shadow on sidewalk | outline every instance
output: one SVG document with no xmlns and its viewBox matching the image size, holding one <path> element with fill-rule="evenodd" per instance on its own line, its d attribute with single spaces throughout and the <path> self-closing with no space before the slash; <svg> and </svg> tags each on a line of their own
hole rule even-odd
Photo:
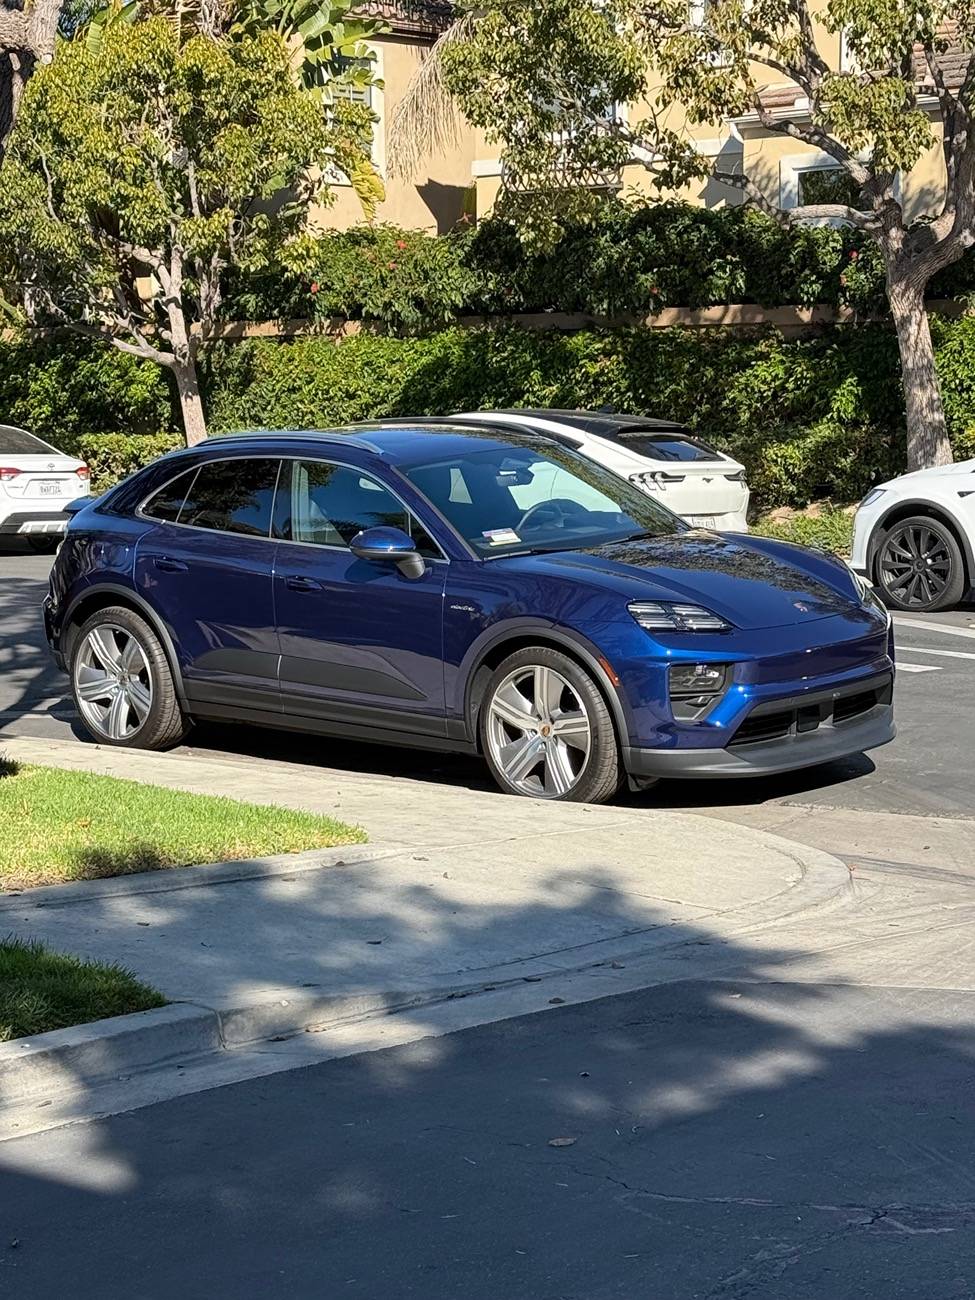
<svg viewBox="0 0 975 1300">
<path fill-rule="evenodd" d="M 381 1300 L 523 1300 L 527 1297 L 798 1300 L 956 1300 L 973 1294 L 975 1034 L 972 993 L 786 983 L 805 955 L 760 937 L 730 940 L 705 919 L 675 923 L 665 901 L 621 892 L 599 864 L 531 879 L 518 902 L 462 906 L 423 887 L 403 888 L 381 914 L 364 897 L 318 947 L 308 898 L 274 880 L 259 881 L 250 913 L 254 945 L 281 951 L 295 973 L 324 986 L 375 974 L 376 954 L 409 942 L 429 969 L 452 969 L 459 952 L 475 967 L 528 936 L 559 950 L 597 915 L 614 935 L 669 926 L 670 975 L 653 988 L 440 1037 L 427 1037 L 423 1009 L 403 1013 L 420 1041 L 190 1096 L 120 1116 L 0 1145 L 0 1273 L 6 1294 L 44 1300 L 65 1294 L 97 1300 L 361 1296 Z M 151 901 L 153 923 L 175 938 L 189 902 L 175 894 Z M 224 960 L 216 931 L 203 962 Z M 544 980 L 549 999 L 559 999 L 560 976 Z M 611 967 L 601 988 L 613 993 Z"/>
</svg>

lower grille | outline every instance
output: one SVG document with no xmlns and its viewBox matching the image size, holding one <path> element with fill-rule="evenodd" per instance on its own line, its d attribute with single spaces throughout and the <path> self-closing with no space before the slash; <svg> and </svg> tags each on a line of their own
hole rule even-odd
<svg viewBox="0 0 975 1300">
<path fill-rule="evenodd" d="M 825 726 L 841 726 L 864 716 L 879 705 L 888 705 L 892 702 L 893 678 L 889 675 L 872 681 L 868 687 L 856 684 L 838 693 L 831 692 L 818 696 L 800 698 L 790 701 L 773 701 L 757 707 L 742 721 L 728 747 L 761 743 L 814 732 Z"/>
</svg>

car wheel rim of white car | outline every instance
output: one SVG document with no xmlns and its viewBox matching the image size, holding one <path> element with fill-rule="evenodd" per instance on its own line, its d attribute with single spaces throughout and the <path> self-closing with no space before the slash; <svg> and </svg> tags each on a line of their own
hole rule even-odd
<svg viewBox="0 0 975 1300">
<path fill-rule="evenodd" d="M 146 654 L 136 638 L 124 628 L 111 624 L 103 624 L 88 632 L 75 660 L 74 683 L 79 709 L 86 722 L 99 734 L 116 741 L 130 738 L 144 725 L 152 705 L 152 679 Z"/>
<path fill-rule="evenodd" d="M 493 760 L 509 784 L 521 793 L 544 798 L 562 798 L 579 782 L 588 761 L 592 740 L 589 718 L 574 688 L 562 675 L 544 665 L 527 665 L 516 670 L 500 683 L 490 701 L 487 734 Z"/>
<path fill-rule="evenodd" d="M 904 604 L 927 607 L 945 591 L 951 576 L 951 556 L 943 538 L 932 529 L 915 525 L 894 530 L 884 544 L 881 565 L 882 584 L 888 593 Z"/>
</svg>

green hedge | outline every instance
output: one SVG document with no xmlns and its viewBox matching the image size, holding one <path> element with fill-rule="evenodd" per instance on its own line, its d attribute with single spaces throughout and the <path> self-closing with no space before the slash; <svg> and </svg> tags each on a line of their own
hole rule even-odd
<svg viewBox="0 0 975 1300">
<path fill-rule="evenodd" d="M 113 348 L 68 334 L 48 337 L 40 341 L 29 338 L 13 342 L 0 342 L 0 422 L 21 426 L 65 449 L 73 449 L 76 436 L 91 430 L 130 432 L 153 432 L 172 427 L 171 397 L 167 379 L 157 366 L 126 355 Z"/>
<path fill-rule="evenodd" d="M 836 328 L 815 336 L 785 339 L 772 331 L 649 329 L 588 330 L 573 334 L 515 328 L 450 329 L 415 337 L 360 334 L 337 343 L 324 337 L 214 345 L 203 354 L 202 375 L 212 429 L 322 427 L 375 417 L 443 414 L 462 409 L 511 406 L 611 407 L 680 420 L 745 463 L 758 508 L 802 507 L 812 500 L 854 501 L 874 483 L 904 470 L 903 412 L 896 345 L 892 332 L 880 323 Z M 158 432 L 178 422 L 160 378 L 124 359 L 109 385 L 116 354 L 91 346 L 62 353 L 0 344 L 0 374 L 9 378 L 20 364 L 28 394 L 46 394 L 42 420 L 32 421 L 28 411 L 0 407 L 0 422 L 12 419 L 75 449 L 90 462 L 98 490 L 179 442 L 178 435 Z M 958 458 L 975 456 L 975 317 L 933 320 L 939 370 L 955 453 Z M 76 435 L 83 412 L 90 428 L 113 430 L 155 422 L 157 437 Z M 82 392 L 80 376 L 93 386 Z"/>
<path fill-rule="evenodd" d="M 153 434 L 127 434 L 115 433 L 83 435 L 74 440 L 72 450 L 87 463 L 91 472 L 92 492 L 99 494 L 160 456 L 184 444 L 183 434 L 169 432 Z"/>
<path fill-rule="evenodd" d="M 386 225 L 364 226 L 298 241 L 290 250 L 290 266 L 238 278 L 225 295 L 223 309 L 226 319 L 322 318 L 336 316 L 375 321 L 390 329 L 415 331 L 440 327 L 463 315 L 495 316 L 538 311 L 585 312 L 602 315 L 650 314 L 666 306 L 700 307 L 751 301 L 770 306 L 819 303 L 850 306 L 864 313 L 886 312 L 883 263 L 875 244 L 851 228 L 800 226 L 786 232 L 763 214 L 741 207 L 710 210 L 681 203 L 636 204 L 609 201 L 592 222 L 569 227 L 556 248 L 542 252 L 525 249 L 513 225 L 495 218 L 439 237 Z M 975 291 L 974 251 L 931 283 L 930 297 L 954 297 Z"/>
<path fill-rule="evenodd" d="M 679 420 L 746 463 L 758 506 L 802 505 L 821 498 L 853 502 L 875 482 L 903 471 L 905 460 L 902 401 L 896 341 L 888 327 L 872 324 L 834 328 L 814 337 L 784 339 L 773 331 L 642 329 L 531 332 L 516 328 L 452 329 L 415 339 L 359 335 L 337 344 L 317 337 L 285 342 L 259 340 L 214 348 L 208 356 L 208 398 L 214 428 L 313 427 L 390 415 L 442 414 L 482 406 L 611 407 Z M 956 457 L 975 456 L 975 318 L 934 320 L 940 374 Z"/>
</svg>

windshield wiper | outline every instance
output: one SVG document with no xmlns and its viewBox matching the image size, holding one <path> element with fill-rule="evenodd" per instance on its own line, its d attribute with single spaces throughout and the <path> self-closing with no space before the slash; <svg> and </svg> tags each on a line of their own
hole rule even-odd
<svg viewBox="0 0 975 1300">
<path fill-rule="evenodd" d="M 645 530 L 627 536 L 620 540 L 627 542 L 640 540 L 657 539 L 671 534 L 664 533 L 659 531 Z"/>
</svg>

